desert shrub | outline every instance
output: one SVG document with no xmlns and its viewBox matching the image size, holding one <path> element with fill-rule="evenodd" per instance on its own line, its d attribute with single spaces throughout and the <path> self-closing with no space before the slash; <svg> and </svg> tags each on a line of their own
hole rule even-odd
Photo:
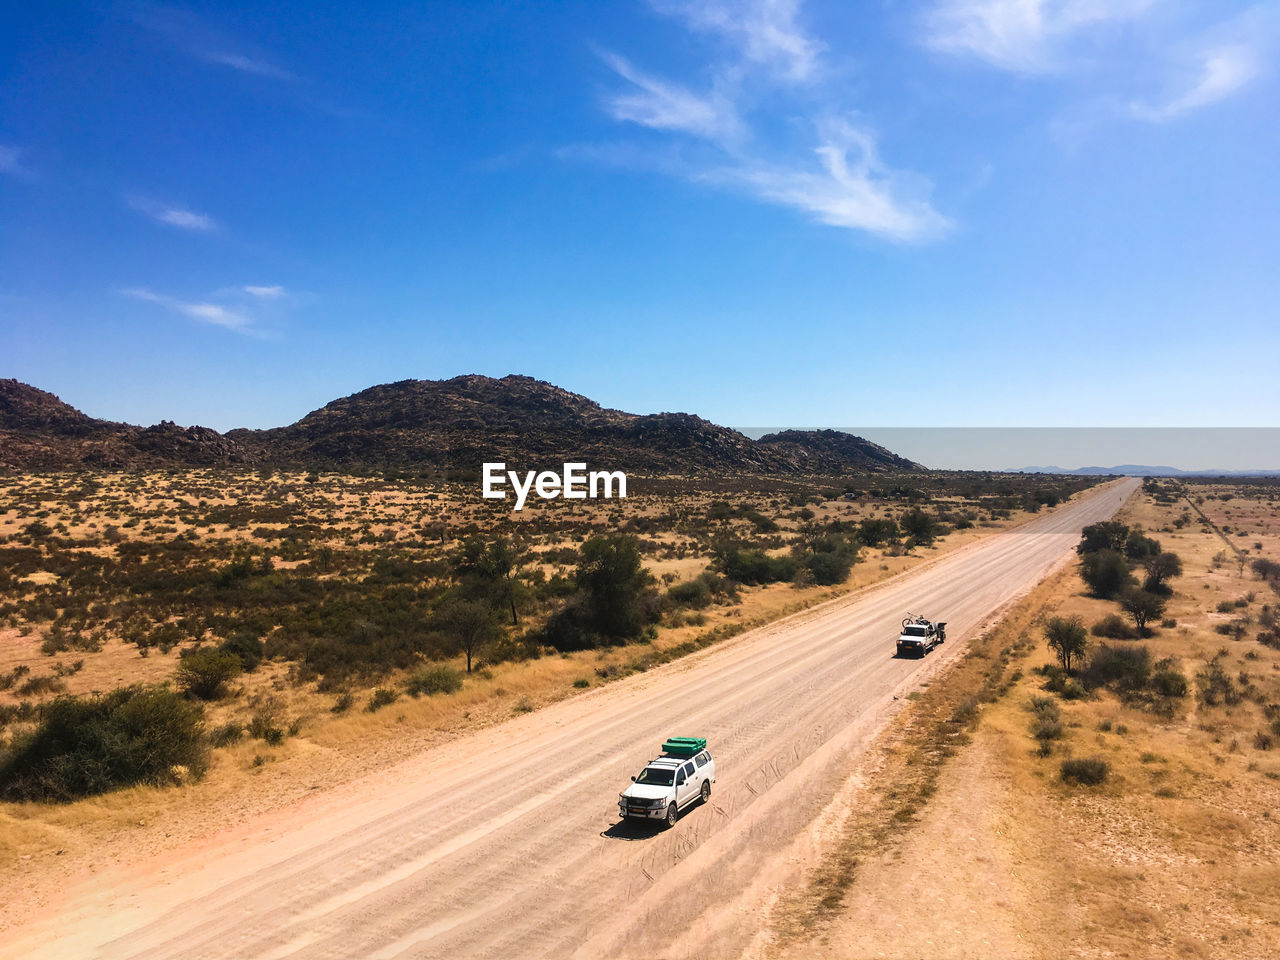
<svg viewBox="0 0 1280 960">
<path fill-rule="evenodd" d="M 589 678 L 583 677 L 578 677 L 573 682 L 573 687 L 581 689 L 590 687 L 590 682 Z"/>
<path fill-rule="evenodd" d="M 954 708 L 951 717 L 951 722 L 959 724 L 968 724 L 976 720 L 979 712 L 979 700 L 973 696 L 967 696 Z"/>
<path fill-rule="evenodd" d="M 1274 742 L 1271 732 L 1260 730 L 1254 735 L 1253 744 L 1256 749 L 1266 751 L 1271 750 Z"/>
<path fill-rule="evenodd" d="M 265 647 L 262 640 L 252 632 L 242 630 L 234 633 L 232 637 L 223 642 L 217 649 L 221 652 L 233 654 L 239 659 L 243 670 L 249 672 L 255 671 L 263 659 Z"/>
<path fill-rule="evenodd" d="M 1170 666 L 1166 666 L 1155 671 L 1150 677 L 1150 687 L 1156 695 L 1168 698 L 1181 698 L 1186 696 L 1189 691 L 1189 680 L 1184 674 Z"/>
<path fill-rule="evenodd" d="M 1060 768 L 1061 776 L 1064 782 L 1073 782 L 1084 785 L 1096 786 L 1105 782 L 1109 775 L 1110 769 L 1109 764 L 1101 758 L 1093 757 L 1089 758 L 1073 758 L 1062 761 Z"/>
<path fill-rule="evenodd" d="M 332 713 L 339 714 L 345 713 L 353 706 L 354 698 L 350 691 L 343 691 L 335 698 L 335 702 L 330 709 Z"/>
<path fill-rule="evenodd" d="M 1146 645 L 1111 646 L 1103 644 L 1093 653 L 1081 675 L 1083 682 L 1090 688 L 1107 687 L 1122 695 L 1131 695 L 1141 692 L 1147 685 L 1151 675 L 1151 657 Z"/>
<path fill-rule="evenodd" d="M 1042 742 L 1060 738 L 1063 733 L 1060 708 L 1052 698 L 1035 696 L 1030 699 L 1028 706 L 1033 715 L 1031 726 L 1032 735 Z"/>
<path fill-rule="evenodd" d="M 398 699 L 398 694 L 393 690 L 386 688 L 376 688 L 365 707 L 366 712 L 374 713 Z"/>
<path fill-rule="evenodd" d="M 198 648 L 181 658 L 175 676 L 178 687 L 189 695 L 204 700 L 218 699 L 226 693 L 226 684 L 240 674 L 242 669 L 241 660 L 236 654 L 213 648 Z"/>
<path fill-rule="evenodd" d="M 244 729 L 240 723 L 229 722 L 213 730 L 210 736 L 210 745 L 216 748 L 224 747 L 237 742 L 243 737 Z"/>
<path fill-rule="evenodd" d="M 819 538 L 810 545 L 811 554 L 801 561 L 817 585 L 827 586 L 839 584 L 847 580 L 853 566 L 858 560 L 858 547 L 841 536 L 833 534 Z"/>
<path fill-rule="evenodd" d="M 1204 669 L 1196 674 L 1199 701 L 1205 706 L 1236 705 L 1243 699 L 1244 693 L 1222 667 L 1224 652 L 1220 652 L 1207 663 Z"/>
<path fill-rule="evenodd" d="M 677 606 L 695 608 L 704 608 L 711 604 L 713 597 L 711 587 L 701 576 L 692 580 L 673 585 L 667 592 L 667 598 Z"/>
<path fill-rule="evenodd" d="M 527 696 L 522 696 L 513 706 L 513 713 L 518 714 L 525 714 L 533 711 L 535 707 L 531 699 Z"/>
<path fill-rule="evenodd" d="M 42 675 L 31 677 L 17 687 L 16 694 L 21 697 L 34 696 L 39 696 L 43 694 L 60 692 L 66 688 L 65 682 L 52 675 L 47 676 Z"/>
<path fill-rule="evenodd" d="M 799 567 L 798 561 L 790 556 L 774 557 L 758 549 L 744 549 L 735 545 L 717 550 L 717 561 L 725 577 L 740 584 L 755 585 L 788 581 L 794 578 Z"/>
<path fill-rule="evenodd" d="M 1112 613 L 1107 615 L 1093 624 L 1089 631 L 1095 636 L 1111 639 L 1124 640 L 1134 639 L 1135 633 L 1133 629 L 1120 615 Z"/>
<path fill-rule="evenodd" d="M 407 691 L 411 696 L 432 695 L 439 693 L 448 694 L 456 692 L 462 688 L 464 677 L 463 672 L 444 664 L 426 666 L 416 671 L 408 678 Z"/>
<path fill-rule="evenodd" d="M 203 709 L 163 686 L 138 685 L 91 697 L 60 696 L 45 708 L 38 728 L 33 732 L 16 740 L 0 764 L 0 796 L 7 800 L 63 802 L 137 784 L 165 785 L 180 781 L 183 769 L 192 777 L 201 777 L 207 766 L 208 749 L 203 730 Z"/>
</svg>

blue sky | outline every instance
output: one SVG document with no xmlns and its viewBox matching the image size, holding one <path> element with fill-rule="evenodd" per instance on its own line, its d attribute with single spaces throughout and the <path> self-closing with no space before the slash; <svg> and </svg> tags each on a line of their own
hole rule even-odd
<svg viewBox="0 0 1280 960">
<path fill-rule="evenodd" d="M 753 0 L 377 5 L 288 1 L 266 4 L 5 4 L 0 26 L 0 373 L 44 387 L 93 415 L 149 424 L 163 417 L 222 428 L 286 424 L 327 401 L 379 382 L 474 373 L 533 375 L 634 413 L 686 409 L 724 424 L 934 426 L 1272 426 L 1279 422 L 1280 184 L 1277 4 L 1151 0 L 944 0 L 841 3 Z"/>
</svg>

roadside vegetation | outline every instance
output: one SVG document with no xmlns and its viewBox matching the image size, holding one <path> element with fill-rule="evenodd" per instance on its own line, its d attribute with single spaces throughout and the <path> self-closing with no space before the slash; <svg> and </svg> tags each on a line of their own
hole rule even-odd
<svg viewBox="0 0 1280 960">
<path fill-rule="evenodd" d="M 600 504 L 549 502 L 518 516 L 475 497 L 472 487 L 422 476 L 196 471 L 143 474 L 56 474 L 0 478 L 0 628 L 14 642 L 0 665 L 0 796 L 60 800 L 130 784 L 195 780 L 206 765 L 192 757 L 168 763 L 178 774 L 139 770 L 135 779 L 118 773 L 40 791 L 41 776 L 18 773 L 55 709 L 99 710 L 99 698 L 141 684 L 185 708 L 174 712 L 175 736 L 200 717 L 199 743 L 261 768 L 288 740 L 337 717 L 402 712 L 404 703 L 472 695 L 508 700 L 507 714 L 545 702 L 545 695 L 509 693 L 520 667 L 548 658 L 594 658 L 580 667 L 561 695 L 662 663 L 842 590 L 894 574 L 944 543 L 1014 521 L 1085 488 L 1092 480 L 971 474 L 863 478 L 861 484 L 832 485 L 831 479 L 636 480 L 632 498 Z M 74 731 L 38 748 L 76 750 Z"/>
<path fill-rule="evenodd" d="M 797 957 L 838 950 L 845 954 L 933 955 L 943 941 L 958 953 L 1054 955 L 1064 943 L 1088 942 L 1099 955 L 1266 957 L 1280 954 L 1280 820 L 1274 809 L 1280 778 L 1280 648 L 1276 636 L 1280 542 L 1280 480 L 1233 478 L 1199 481 L 1150 480 L 1115 521 L 1086 529 L 1074 564 L 1040 587 L 952 670 L 924 690 L 883 740 L 883 755 L 837 845 L 804 893 L 779 914 L 777 930 L 785 935 L 778 956 Z M 886 901 L 906 905 L 884 918 L 873 907 Z M 955 915 L 968 917 L 963 937 L 955 941 Z M 922 882 L 930 892 L 918 910 L 913 907 Z"/>
</svg>

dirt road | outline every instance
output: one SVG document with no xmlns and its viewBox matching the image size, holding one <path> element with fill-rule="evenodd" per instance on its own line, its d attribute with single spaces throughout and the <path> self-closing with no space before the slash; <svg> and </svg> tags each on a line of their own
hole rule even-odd
<svg viewBox="0 0 1280 960">
<path fill-rule="evenodd" d="M 1069 558 L 1082 526 L 1110 516 L 1138 485 L 1127 479 L 1006 533 L 991 536 L 892 581 L 682 660 L 485 730 L 338 790 L 325 793 L 202 846 L 119 875 L 100 874 L 71 890 L 63 902 L 9 935 L 0 953 L 17 958 L 394 958 L 738 956 L 751 946 L 763 905 L 805 865 L 796 845 L 848 776 L 860 751 L 910 690 L 932 675 L 1004 607 Z M 716 755 L 718 780 L 709 805 L 693 808 L 668 832 L 618 825 L 616 795 L 670 734 L 707 736 Z M 893 640 L 907 610 L 947 620 L 949 642 L 922 661 L 895 660 Z"/>
</svg>

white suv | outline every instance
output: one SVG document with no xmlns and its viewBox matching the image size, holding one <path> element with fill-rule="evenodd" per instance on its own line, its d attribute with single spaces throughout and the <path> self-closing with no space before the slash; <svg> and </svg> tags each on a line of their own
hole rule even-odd
<svg viewBox="0 0 1280 960">
<path fill-rule="evenodd" d="M 680 812 L 695 803 L 708 801 L 711 793 L 711 786 L 715 781 L 715 764 L 702 739 L 677 738 L 664 744 L 664 754 L 649 763 L 620 796 L 619 813 L 624 818 L 665 821 L 667 826 L 674 826 Z M 691 752 L 690 747 L 697 747 L 696 752 Z M 676 752 L 670 752 L 674 743 Z"/>
</svg>

